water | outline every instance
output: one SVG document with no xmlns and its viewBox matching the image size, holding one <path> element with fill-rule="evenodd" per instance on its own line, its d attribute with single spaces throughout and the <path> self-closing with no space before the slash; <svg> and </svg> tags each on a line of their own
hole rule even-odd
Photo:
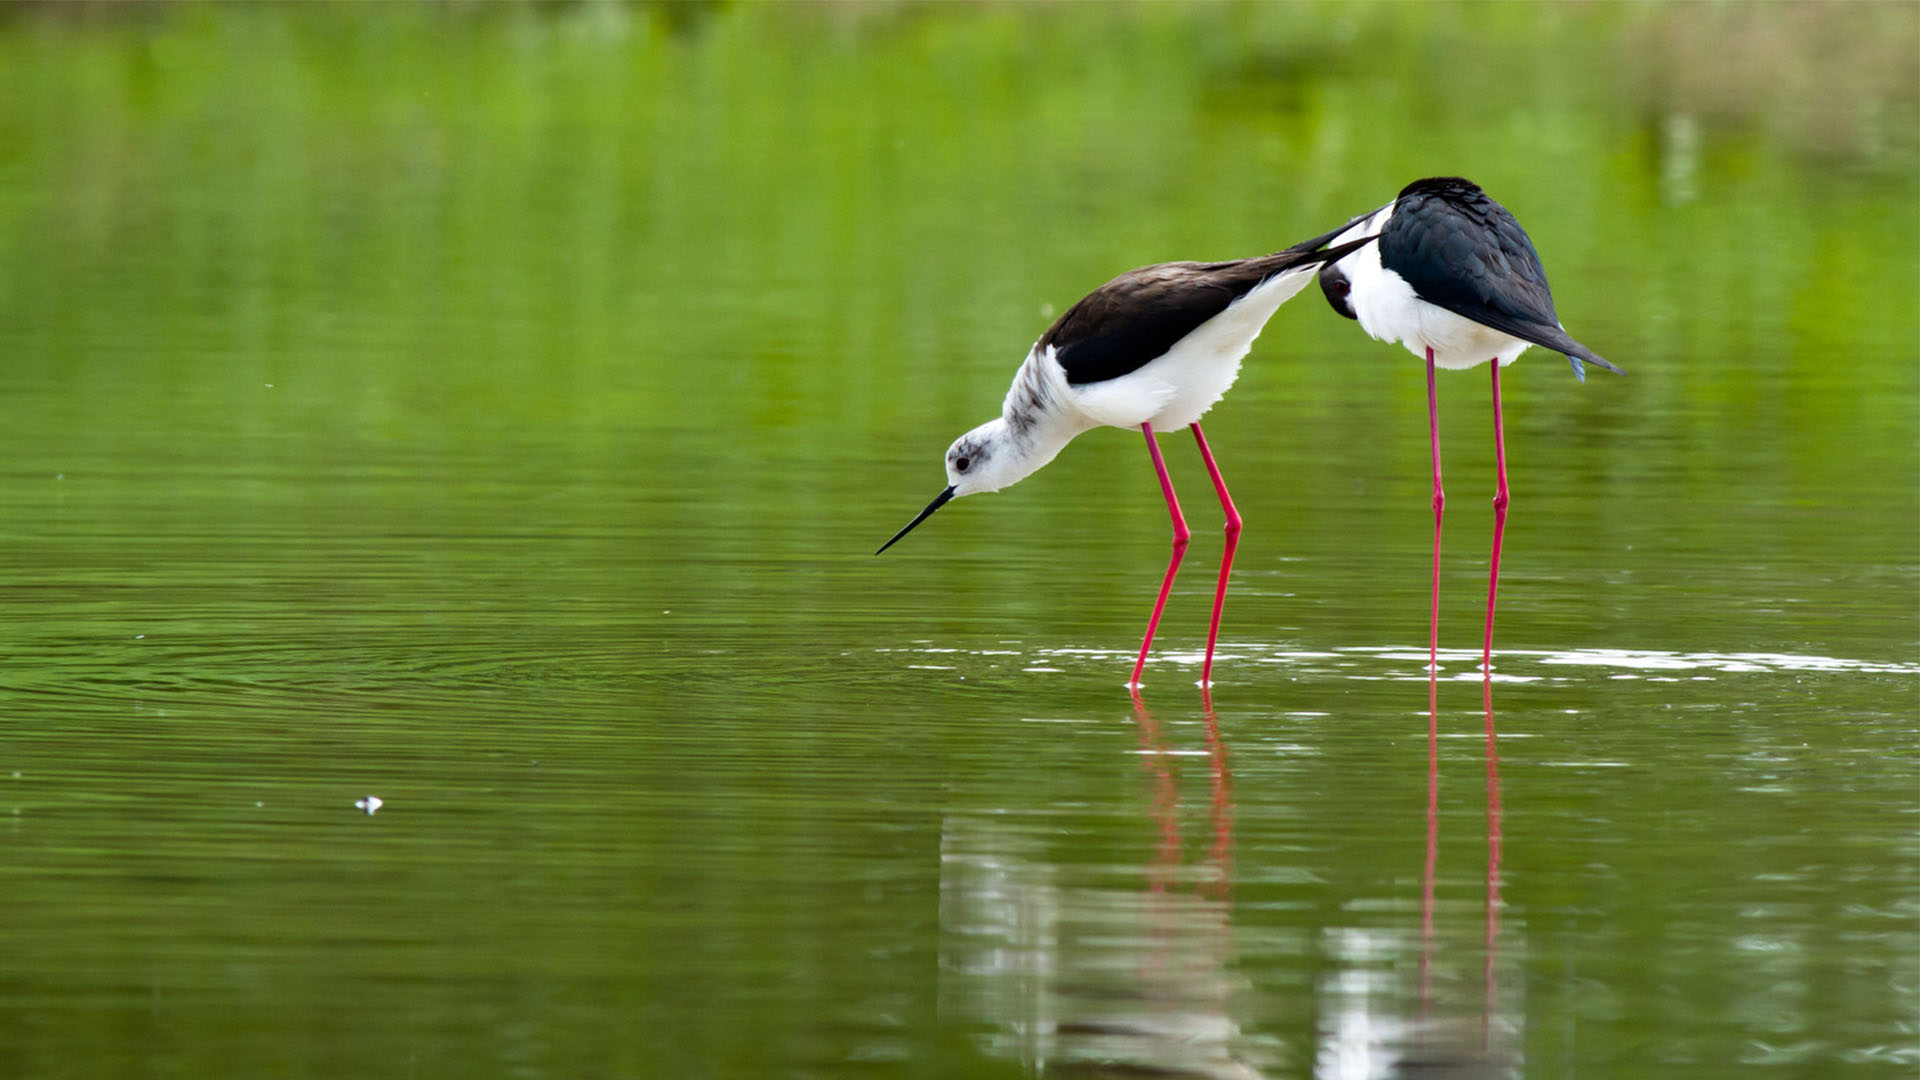
<svg viewBox="0 0 1920 1080">
<path fill-rule="evenodd" d="M 1912 1075 L 1920 997 L 1916 808 L 1920 159 L 1911 7 L 1382 7 L 632 9 L 302 8 L 7 12 L 0 22 L 0 765 L 0 1060 L 7 1075 L 808 1076 L 1489 1076 Z M 992 412 L 1026 344 L 1066 302 L 1128 265 L 1275 249 L 1380 203 L 1411 176 L 1457 170 L 1477 178 L 1531 226 L 1572 331 L 1631 372 L 1575 384 L 1558 358 L 1530 356 L 1504 379 L 1513 490 L 1493 683 L 1475 673 L 1493 478 L 1484 371 L 1441 379 L 1448 490 L 1439 677 L 1429 713 L 1425 400 L 1418 364 L 1302 297 L 1278 315 L 1208 431 L 1246 519 L 1212 698 L 1195 688 L 1218 539 L 1205 477 L 1184 441 L 1165 443 L 1197 535 L 1138 704 L 1121 687 L 1165 557 L 1165 518 L 1136 435 L 1093 432 L 1019 487 L 952 505 L 879 561 L 869 554 L 937 490 L 945 443 Z"/>
</svg>

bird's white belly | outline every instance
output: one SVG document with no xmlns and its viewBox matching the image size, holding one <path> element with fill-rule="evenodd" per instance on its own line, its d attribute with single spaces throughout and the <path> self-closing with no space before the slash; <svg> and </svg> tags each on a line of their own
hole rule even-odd
<svg viewBox="0 0 1920 1080">
<path fill-rule="evenodd" d="M 1121 427 L 1137 427 L 1146 422 L 1163 431 L 1196 423 L 1233 385 L 1252 344 L 1278 307 L 1312 280 L 1318 266 L 1283 272 L 1267 280 L 1179 341 L 1166 354 L 1121 377 L 1074 388 L 1077 408 L 1093 423 Z"/>
<path fill-rule="evenodd" d="M 1354 296 L 1353 307 L 1364 330 L 1376 340 L 1401 342 L 1413 355 L 1424 358 L 1428 349 L 1433 351 L 1436 367 L 1454 369 L 1471 367 L 1496 359 L 1503 365 L 1512 363 L 1530 344 L 1419 299 L 1397 274 L 1381 269 L 1381 285 L 1365 297 Z"/>
<path fill-rule="evenodd" d="M 1237 379 L 1242 362 L 1258 332 L 1257 328 L 1242 341 L 1218 350 L 1176 349 L 1127 377 L 1164 384 L 1140 395 L 1127 416 L 1125 426 L 1137 426 L 1142 422 L 1151 423 L 1156 429 L 1167 430 L 1187 426 L 1197 421 L 1220 400 Z"/>
</svg>

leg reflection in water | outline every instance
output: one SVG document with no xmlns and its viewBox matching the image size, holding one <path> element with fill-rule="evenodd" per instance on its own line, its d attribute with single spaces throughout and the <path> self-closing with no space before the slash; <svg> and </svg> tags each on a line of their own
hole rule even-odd
<svg viewBox="0 0 1920 1080">
<path fill-rule="evenodd" d="M 1234 1007 L 1251 987 L 1233 968 L 1235 932 L 1231 919 L 1233 836 L 1232 780 L 1226 745 L 1210 699 L 1202 699 L 1208 782 L 1207 841 L 1188 862 L 1180 812 L 1181 763 L 1198 756 L 1194 750 L 1173 747 L 1160 722 L 1136 693 L 1133 700 L 1134 744 L 1145 775 L 1144 806 L 1154 839 L 1139 863 L 1146 887 L 1131 889 L 1074 885 L 1093 869 L 1052 862 L 1046 835 L 1019 834 L 1016 814 L 953 815 L 946 821 L 942 862 L 942 971 L 940 997 L 943 1021 L 988 1026 L 987 1047 L 997 1055 L 1015 1058 L 1033 1075 L 1076 1076 L 1142 1075 L 1247 1080 L 1273 1074 L 1281 1059 L 1271 1041 L 1245 1036 Z"/>
<path fill-rule="evenodd" d="M 1429 667 L 1425 842 L 1419 886 L 1418 934 L 1364 923 L 1334 928 L 1328 933 L 1327 958 L 1334 967 L 1321 981 L 1314 1075 L 1347 1078 L 1518 1078 L 1524 1071 L 1520 1029 L 1521 1009 L 1516 994 L 1500 995 L 1500 973 L 1517 967 L 1511 943 L 1501 940 L 1501 867 L 1502 817 L 1497 738 L 1491 678 L 1482 678 L 1482 717 L 1484 724 L 1486 858 L 1471 876 L 1449 873 L 1441 857 L 1441 821 L 1461 822 L 1459 815 L 1447 815 L 1440 798 L 1438 680 Z"/>
<path fill-rule="evenodd" d="M 1500 920 L 1500 903 L 1502 824 L 1497 738 L 1490 672 L 1483 672 L 1483 698 L 1485 717 L 1486 817 L 1487 844 L 1483 984 L 1484 998 L 1482 1014 L 1482 1049 L 1491 1054 L 1493 1027 L 1499 1014 L 1497 963 Z M 1517 1041 L 1518 1032 L 1506 1032 L 1509 1036 Z"/>
</svg>

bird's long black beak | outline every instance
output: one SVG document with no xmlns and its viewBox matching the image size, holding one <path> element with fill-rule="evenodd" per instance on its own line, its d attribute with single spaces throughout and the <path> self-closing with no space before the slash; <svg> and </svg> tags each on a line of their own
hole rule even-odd
<svg viewBox="0 0 1920 1080">
<path fill-rule="evenodd" d="M 931 515 L 953 497 L 956 490 L 955 486 L 949 486 L 938 495 L 911 521 L 875 552 L 876 555 L 881 554 Z"/>
<path fill-rule="evenodd" d="M 1379 239 L 1378 233 L 1334 247 L 1311 251 L 1311 261 L 1329 264 L 1336 262 L 1347 255 Z"/>
</svg>

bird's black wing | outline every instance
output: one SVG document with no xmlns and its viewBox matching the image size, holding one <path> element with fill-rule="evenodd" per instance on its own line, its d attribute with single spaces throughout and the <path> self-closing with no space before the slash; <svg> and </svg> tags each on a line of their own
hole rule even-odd
<svg viewBox="0 0 1920 1080">
<path fill-rule="evenodd" d="M 1123 376 L 1164 355 L 1179 341 L 1277 272 L 1338 257 L 1359 245 L 1353 244 L 1326 251 L 1315 250 L 1343 230 L 1336 230 L 1271 255 L 1217 263 L 1175 262 L 1142 267 L 1122 274 L 1093 291 L 1064 313 L 1038 340 L 1036 349 L 1053 348 L 1071 386 L 1095 383 Z"/>
<path fill-rule="evenodd" d="M 1530 239 L 1511 213 L 1471 183 L 1440 181 L 1419 182 L 1403 192 L 1379 237 L 1381 265 L 1402 277 L 1421 299 L 1475 322 L 1614 371 L 1620 370 L 1561 330 L 1544 270 Z"/>
<path fill-rule="evenodd" d="M 1165 354 L 1180 340 L 1222 311 L 1246 290 L 1203 270 L 1203 263 L 1179 262 L 1143 267 L 1117 276 L 1076 303 L 1043 334 L 1036 347 L 1042 350 L 1052 347 L 1071 385 L 1095 383 L 1126 375 Z"/>
</svg>

